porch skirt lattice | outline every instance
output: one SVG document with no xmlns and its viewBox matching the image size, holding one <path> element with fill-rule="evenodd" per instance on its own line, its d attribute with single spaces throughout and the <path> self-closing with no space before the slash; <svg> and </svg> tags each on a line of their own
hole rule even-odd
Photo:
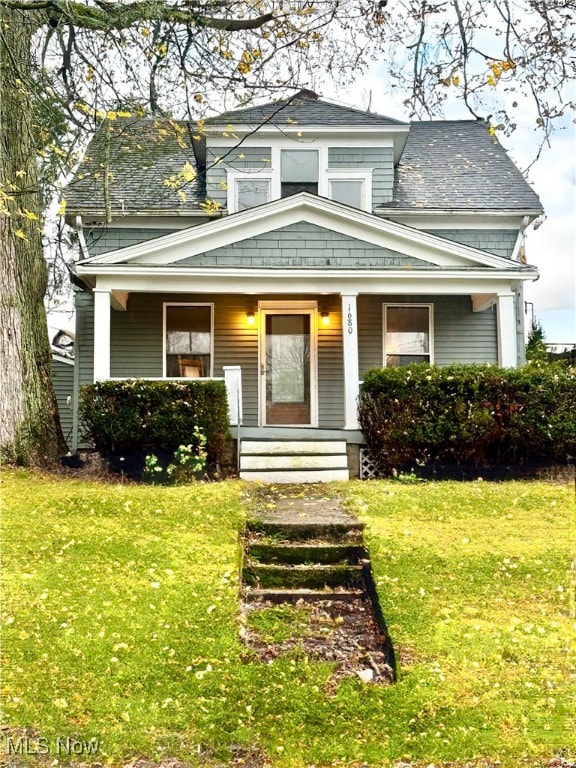
<svg viewBox="0 0 576 768">
<path fill-rule="evenodd" d="M 366 448 L 360 448 L 360 480 L 373 479 L 377 479 L 379 476 L 378 470 L 369 453 Z"/>
</svg>

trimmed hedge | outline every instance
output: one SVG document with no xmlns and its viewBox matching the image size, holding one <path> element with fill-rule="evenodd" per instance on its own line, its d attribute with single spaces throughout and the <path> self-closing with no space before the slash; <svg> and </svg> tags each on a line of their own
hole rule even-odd
<svg viewBox="0 0 576 768">
<path fill-rule="evenodd" d="M 88 438 L 92 441 L 97 451 L 107 458 L 148 453 L 172 454 L 180 445 L 192 444 L 195 450 L 194 429 L 197 425 L 206 438 L 207 462 L 212 465 L 222 463 L 229 435 L 227 396 L 224 382 L 194 380 L 182 382 L 164 381 L 125 380 L 102 382 L 81 387 L 80 416 Z"/>
<path fill-rule="evenodd" d="M 528 462 L 563 463 L 576 456 L 576 369 L 558 365 L 527 365 L 518 369 L 503 369 L 490 366 L 455 366 L 439 367 L 423 364 L 413 366 L 370 370 L 364 378 L 359 399 L 359 421 L 370 455 L 382 474 L 434 463 L 442 465 L 469 464 L 480 467 Z"/>
</svg>

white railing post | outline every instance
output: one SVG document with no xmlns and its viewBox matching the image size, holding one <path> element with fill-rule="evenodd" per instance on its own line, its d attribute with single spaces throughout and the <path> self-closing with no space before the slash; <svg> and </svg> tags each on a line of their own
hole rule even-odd
<svg viewBox="0 0 576 768">
<path fill-rule="evenodd" d="M 228 402 L 229 416 L 230 425 L 235 426 L 242 423 L 242 391 L 241 370 L 241 366 L 224 366 L 223 369 Z"/>
<path fill-rule="evenodd" d="M 236 445 L 237 470 L 240 471 L 241 435 L 241 427 L 243 419 L 242 402 L 242 386 L 241 367 L 237 365 L 235 366 L 223 366 L 224 376 L 228 402 L 230 426 L 237 426 L 237 447 Z"/>
</svg>

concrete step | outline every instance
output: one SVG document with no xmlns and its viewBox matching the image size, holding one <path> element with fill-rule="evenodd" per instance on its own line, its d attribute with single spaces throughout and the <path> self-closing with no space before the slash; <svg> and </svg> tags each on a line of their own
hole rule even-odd
<svg viewBox="0 0 576 768">
<path fill-rule="evenodd" d="M 244 594 L 244 599 L 246 602 L 259 601 L 268 601 L 276 603 L 294 603 L 302 600 L 307 602 L 330 601 L 350 601 L 365 597 L 365 592 L 359 589 L 318 590 L 306 589 L 262 589 L 246 588 Z"/>
<path fill-rule="evenodd" d="M 306 440 L 302 439 L 290 440 L 267 440 L 243 439 L 241 445 L 241 455 L 300 455 L 341 454 L 346 455 L 346 442 L 342 440 Z"/>
<path fill-rule="evenodd" d="M 293 484 L 344 481 L 349 480 L 346 441 L 330 440 L 256 440 L 246 439 L 241 441 L 240 462 L 240 479 L 275 484 Z"/>
<path fill-rule="evenodd" d="M 241 472 L 248 470 L 278 470 L 287 471 L 329 469 L 347 469 L 347 454 L 319 454 L 315 455 L 307 454 L 266 455 L 260 454 L 241 454 L 240 461 L 240 468 Z"/>
<path fill-rule="evenodd" d="M 295 470 L 241 470 L 240 477 L 242 480 L 265 483 L 278 484 L 300 484 L 319 483 L 345 481 L 349 481 L 349 473 L 348 469 L 343 469 L 339 469 Z"/>
<path fill-rule="evenodd" d="M 258 542 L 246 544 L 246 556 L 252 561 L 256 560 L 263 564 L 307 564 L 311 563 L 324 564 L 341 564 L 356 565 L 359 561 L 367 558 L 367 552 L 363 546 L 321 543 L 287 544 Z"/>
<path fill-rule="evenodd" d="M 244 565 L 242 572 L 242 577 L 245 584 L 260 588 L 309 589 L 336 588 L 334 587 L 364 589 L 363 570 L 362 566 L 356 565 L 282 565 L 262 564 L 250 562 Z"/>
<path fill-rule="evenodd" d="M 313 521 L 283 520 L 278 521 L 270 520 L 253 520 L 247 525 L 250 533 L 263 534 L 277 541 L 283 540 L 296 541 L 317 540 L 348 545 L 361 545 L 365 524 L 357 520 L 337 521 L 333 520 L 326 522 Z"/>
</svg>

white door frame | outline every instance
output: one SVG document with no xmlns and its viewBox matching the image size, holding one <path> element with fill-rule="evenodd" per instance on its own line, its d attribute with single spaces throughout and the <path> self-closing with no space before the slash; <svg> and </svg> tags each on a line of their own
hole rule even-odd
<svg viewBox="0 0 576 768">
<path fill-rule="evenodd" d="M 258 303 L 259 316 L 259 363 L 258 372 L 259 384 L 258 388 L 259 396 L 259 427 L 269 426 L 318 427 L 318 334 L 318 308 L 317 301 L 273 301 L 265 300 Z M 267 425 L 266 419 L 266 316 L 270 314 L 308 314 L 310 318 L 310 412 L 311 424 L 282 425 Z"/>
</svg>

